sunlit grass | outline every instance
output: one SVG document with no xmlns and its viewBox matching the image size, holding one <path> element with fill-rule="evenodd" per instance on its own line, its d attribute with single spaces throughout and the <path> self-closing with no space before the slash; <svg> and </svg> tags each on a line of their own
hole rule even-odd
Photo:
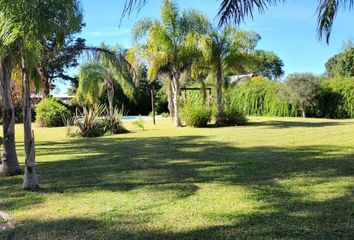
<svg viewBox="0 0 354 240">
<path fill-rule="evenodd" d="M 37 192 L 25 192 L 21 190 L 22 176 L 0 179 L 0 210 L 10 213 L 15 219 L 15 229 L 0 233 L 0 239 L 354 239 L 354 120 L 331 120 L 283 118 L 251 118 L 250 125 L 242 127 L 212 128 L 197 129 L 189 128 L 173 128 L 169 120 L 160 120 L 155 127 L 147 120 L 144 131 L 138 129 L 129 122 L 125 125 L 132 132 L 128 134 L 108 136 L 94 139 L 66 138 L 66 128 L 35 128 L 37 147 L 37 169 L 41 190 Z M 21 164 L 23 162 L 22 126 L 16 127 Z"/>
</svg>

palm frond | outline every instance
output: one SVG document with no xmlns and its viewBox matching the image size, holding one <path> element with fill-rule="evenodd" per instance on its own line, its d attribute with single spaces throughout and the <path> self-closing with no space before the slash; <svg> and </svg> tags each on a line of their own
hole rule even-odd
<svg viewBox="0 0 354 240">
<path fill-rule="evenodd" d="M 330 38 L 334 21 L 339 9 L 342 7 L 344 9 L 348 8 L 350 10 L 354 9 L 353 8 L 354 0 L 321 0 L 319 3 L 317 10 L 318 18 L 318 26 L 317 28 L 318 36 L 320 40 L 324 37 L 325 37 L 326 42 L 329 43 Z"/>
<path fill-rule="evenodd" d="M 151 19 L 149 18 L 145 18 L 134 24 L 132 31 L 132 41 L 134 45 L 137 45 L 142 38 L 147 35 L 148 30 L 154 23 L 155 22 Z"/>
<path fill-rule="evenodd" d="M 146 4 L 148 0 L 126 0 L 124 6 L 122 13 L 122 18 L 123 18 L 128 15 L 135 11 L 140 11 L 145 4 Z"/>
<path fill-rule="evenodd" d="M 283 2 L 285 0 L 222 0 L 221 5 L 218 12 L 218 16 L 220 17 L 219 26 L 225 25 L 226 24 L 232 22 L 238 25 L 247 17 L 253 18 L 254 11 L 258 11 L 258 12 L 262 13 L 270 6 L 274 5 L 279 2 Z"/>
</svg>

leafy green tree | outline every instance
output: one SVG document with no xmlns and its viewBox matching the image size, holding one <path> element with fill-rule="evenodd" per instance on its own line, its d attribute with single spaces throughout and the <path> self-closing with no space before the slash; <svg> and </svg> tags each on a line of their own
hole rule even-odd
<svg viewBox="0 0 354 240">
<path fill-rule="evenodd" d="M 353 77 L 354 75 L 354 44 L 350 41 L 346 43 L 342 51 L 338 54 L 329 59 L 325 65 L 326 69 L 326 72 L 329 77 Z"/>
<path fill-rule="evenodd" d="M 303 117 L 305 118 L 307 111 L 309 107 L 314 105 L 314 100 L 316 96 L 319 85 L 319 80 L 316 76 L 311 73 L 293 73 L 288 76 L 282 87 L 279 92 L 279 96 L 281 100 L 289 101 L 289 103 L 297 105 L 300 109 Z"/>
<path fill-rule="evenodd" d="M 46 1 L 36 0 L 29 1 L 25 0 L 12 1 L 0 0 L 0 13 L 7 17 L 3 20 L 13 23 L 13 27 L 9 30 L 7 35 L 12 37 L 13 41 L 13 45 L 17 47 L 20 57 L 20 63 L 22 75 L 23 97 L 23 111 L 24 135 L 25 157 L 25 176 L 23 186 L 26 189 L 33 189 L 38 187 L 38 183 L 35 171 L 35 145 L 31 122 L 30 79 L 30 70 L 34 68 L 38 65 L 40 59 L 41 45 L 41 41 L 49 38 L 54 35 L 61 36 L 63 33 L 62 29 L 66 27 L 65 24 L 72 21 L 77 14 L 81 9 L 78 1 L 74 0 L 65 0 L 61 1 L 51 0 Z M 9 55 L 14 54 L 13 50 Z"/>
<path fill-rule="evenodd" d="M 257 10 L 261 13 L 265 12 L 269 6 L 273 6 L 279 3 L 285 2 L 285 0 L 221 0 L 218 15 L 220 19 L 219 22 L 219 26 L 224 25 L 230 22 L 234 22 L 238 25 L 247 17 L 253 17 L 254 11 Z M 317 29 L 320 40 L 324 35 L 328 44 L 330 37 L 334 20 L 340 8 L 347 8 L 352 9 L 354 2 L 354 0 L 319 0 L 317 10 L 318 19 L 317 21 L 318 25 Z M 134 10 L 142 8 L 148 0 L 126 0 L 125 3 L 125 8 L 124 6 L 122 17 L 131 14 Z"/>
<path fill-rule="evenodd" d="M 173 104 L 173 116 L 175 126 L 180 126 L 179 110 L 180 79 L 182 72 L 186 69 L 194 55 L 195 51 L 193 51 L 196 38 L 198 33 L 206 33 L 208 21 L 205 16 L 193 10 L 185 11 L 180 12 L 175 2 L 170 0 L 164 0 L 161 9 L 161 21 L 145 19 L 137 23 L 133 30 L 133 37 L 135 45 L 128 53 L 128 59 L 132 62 L 136 62 L 140 60 L 147 61 L 148 73 L 148 79 L 155 80 L 160 71 L 167 68 L 170 72 Z"/>
<path fill-rule="evenodd" d="M 256 53 L 257 65 L 256 63 L 255 68 L 253 72 L 266 77 L 272 80 L 273 79 L 277 79 L 281 77 L 284 73 L 283 68 L 284 65 L 282 61 L 275 53 L 268 51 L 261 50 L 257 50 Z"/>
<path fill-rule="evenodd" d="M 109 106 L 109 115 L 111 123 L 113 122 L 114 106 L 113 107 L 115 85 L 120 85 L 126 95 L 132 99 L 134 98 L 134 77 L 131 72 L 130 65 L 125 59 L 125 51 L 118 47 L 111 49 L 103 45 L 101 49 L 106 49 L 113 52 L 120 64 L 114 64 L 110 56 L 101 52 L 88 62 L 81 65 L 78 78 L 79 82 L 77 93 L 79 100 L 92 104 L 96 104 L 99 102 L 99 98 L 106 89 Z"/>
<path fill-rule="evenodd" d="M 259 35 L 253 32 L 239 31 L 231 27 L 227 27 L 220 30 L 213 30 L 202 38 L 200 45 L 204 58 L 205 63 L 208 67 L 209 77 L 216 79 L 217 118 L 215 122 L 219 125 L 223 125 L 223 112 L 222 89 L 223 78 L 228 75 L 233 75 L 236 73 L 244 73 L 248 67 L 252 65 L 253 53 L 255 47 L 260 37 Z"/>
<path fill-rule="evenodd" d="M 85 40 L 81 38 L 73 39 L 72 33 L 67 36 L 65 40 L 61 44 L 54 36 L 52 39 L 44 41 L 42 44 L 43 47 L 41 57 L 40 63 L 37 68 L 38 73 L 41 81 L 42 95 L 43 98 L 48 98 L 50 94 L 50 90 L 54 89 L 55 81 L 59 79 L 67 81 L 74 82 L 76 79 L 68 74 L 66 70 L 69 68 L 78 66 L 78 62 L 77 58 L 82 52 L 85 47 Z"/>
</svg>

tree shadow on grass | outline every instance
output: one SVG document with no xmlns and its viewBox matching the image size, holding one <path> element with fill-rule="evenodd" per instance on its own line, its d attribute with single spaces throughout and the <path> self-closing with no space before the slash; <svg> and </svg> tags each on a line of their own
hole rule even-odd
<svg viewBox="0 0 354 240">
<path fill-rule="evenodd" d="M 304 200 L 301 192 L 294 192 L 278 182 L 297 176 L 303 176 L 328 182 L 335 178 L 354 177 L 354 157 L 351 151 L 346 154 L 338 154 L 338 148 L 331 146 L 311 146 L 291 148 L 263 147 L 241 148 L 218 142 L 210 141 L 203 136 L 174 137 L 126 138 L 73 139 L 66 142 L 38 142 L 37 156 L 60 157 L 59 161 L 39 161 L 37 169 L 42 188 L 39 192 L 29 193 L 20 191 L 19 178 L 0 179 L 0 198 L 5 209 L 17 210 L 40 203 L 46 194 L 61 193 L 89 192 L 99 190 L 118 192 L 126 192 L 143 188 L 156 192 L 172 191 L 176 199 L 190 197 L 198 191 L 198 184 L 213 183 L 225 185 L 236 185 L 245 187 L 254 193 L 251 197 L 255 200 L 267 203 L 265 208 L 250 214 L 231 213 L 226 215 L 214 215 L 205 217 L 229 219 L 230 225 L 213 226 L 186 232 L 173 232 L 154 230 L 143 231 L 142 225 L 149 222 L 140 223 L 136 222 L 117 224 L 121 229 L 111 229 L 107 221 L 79 218 L 54 220 L 50 222 L 46 221 L 21 222 L 17 228 L 7 231 L 4 236 L 15 239 L 26 239 L 21 237 L 29 235 L 31 239 L 39 239 L 46 234 L 52 239 L 90 239 L 103 236 L 107 239 L 265 239 L 337 239 L 348 239 L 353 236 L 354 216 L 353 190 L 349 189 L 344 196 L 322 201 Z"/>
<path fill-rule="evenodd" d="M 290 128 L 294 127 L 309 128 L 317 128 L 324 127 L 339 126 L 343 125 L 354 124 L 354 123 L 343 122 L 337 121 L 339 120 L 333 121 L 319 121 L 313 122 L 297 120 L 299 121 L 290 121 L 286 120 L 282 121 L 278 121 L 272 120 L 272 121 L 252 122 L 251 122 L 246 125 L 251 126 L 259 126 L 269 128 Z"/>
<path fill-rule="evenodd" d="M 349 191 L 346 195 L 328 200 L 319 202 L 315 201 L 291 200 L 286 202 L 278 201 L 272 201 L 269 207 L 272 211 L 266 209 L 253 214 L 241 214 L 231 213 L 222 215 L 212 214 L 204 217 L 217 219 L 218 218 L 228 219 L 230 223 L 226 225 L 209 226 L 202 228 L 184 231 L 179 231 L 156 229 L 152 229 L 148 227 L 148 221 L 152 216 L 144 216 L 143 220 L 130 221 L 137 218 L 133 215 L 117 215 L 114 223 L 101 220 L 96 220 L 88 218 L 65 218 L 47 221 L 32 220 L 23 222 L 18 227 L 0 233 L 0 239 L 12 240 L 19 239 L 112 239 L 184 239 L 188 240 L 205 239 L 294 239 L 308 240 L 319 239 L 333 240 L 338 239 L 351 240 L 354 233 L 353 202 L 354 193 Z M 273 191 L 277 198 L 279 193 Z M 267 195 L 269 194 L 266 190 L 263 194 Z M 344 208 L 348 212 L 342 212 Z"/>
</svg>

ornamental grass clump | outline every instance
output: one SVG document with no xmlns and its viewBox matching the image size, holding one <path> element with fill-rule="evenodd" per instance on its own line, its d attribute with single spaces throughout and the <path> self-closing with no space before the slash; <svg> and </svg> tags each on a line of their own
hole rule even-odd
<svg viewBox="0 0 354 240">
<path fill-rule="evenodd" d="M 109 120 L 104 116 L 106 109 L 103 105 L 97 105 L 99 106 L 84 107 L 81 116 L 75 119 L 74 123 L 78 128 L 78 134 L 83 137 L 96 137 L 104 135 L 109 124 Z"/>
<path fill-rule="evenodd" d="M 181 112 L 180 116 L 182 120 L 187 126 L 194 127 L 206 127 L 211 120 L 212 116 L 212 109 L 208 106 L 207 106 L 202 103 L 202 99 L 198 96 L 192 96 L 191 98 L 186 101 L 185 101 L 184 105 L 181 109 Z"/>
<path fill-rule="evenodd" d="M 224 106 L 223 115 L 223 125 L 226 126 L 231 126 L 246 125 L 248 121 L 248 120 L 245 113 L 236 106 L 232 104 L 229 104 Z"/>
<path fill-rule="evenodd" d="M 128 133 L 129 131 L 125 128 L 124 128 L 122 120 L 123 112 L 117 108 L 115 108 L 113 112 L 113 114 L 111 122 L 109 128 L 108 132 L 109 131 L 113 134 L 117 134 Z"/>
</svg>

